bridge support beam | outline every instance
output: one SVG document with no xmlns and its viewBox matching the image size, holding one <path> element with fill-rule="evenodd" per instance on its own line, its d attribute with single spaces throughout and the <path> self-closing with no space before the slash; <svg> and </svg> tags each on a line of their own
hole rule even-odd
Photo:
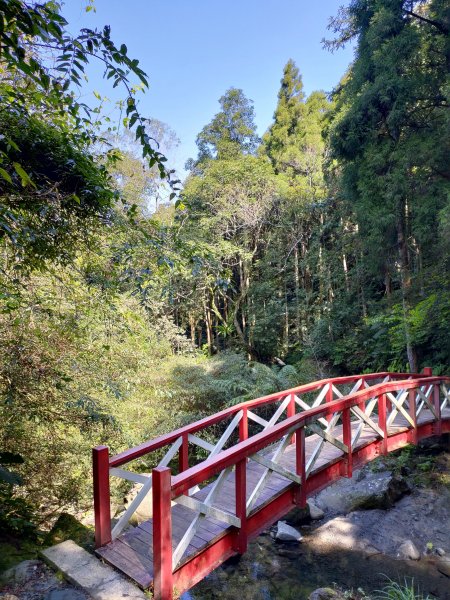
<svg viewBox="0 0 450 600">
<path fill-rule="evenodd" d="M 95 527 L 95 547 L 99 548 L 111 542 L 111 519 L 110 496 L 109 467 L 109 450 L 107 446 L 99 446 L 92 449 L 93 471 L 94 503 Z"/>
<path fill-rule="evenodd" d="M 171 470 L 167 467 L 157 467 L 152 471 L 153 487 L 153 553 L 154 585 L 153 596 L 155 600 L 173 600 L 172 544 L 171 492 Z"/>
</svg>

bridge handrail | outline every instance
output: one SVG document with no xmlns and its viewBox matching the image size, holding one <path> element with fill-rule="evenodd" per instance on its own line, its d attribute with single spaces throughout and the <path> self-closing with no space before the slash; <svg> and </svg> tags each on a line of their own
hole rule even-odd
<svg viewBox="0 0 450 600">
<path fill-rule="evenodd" d="M 355 392 L 343 398 L 308 410 L 294 416 L 290 417 L 266 431 L 257 434 L 216 455 L 212 458 L 208 458 L 199 464 L 191 467 L 179 474 L 172 477 L 171 490 L 172 498 L 176 498 L 193 487 L 209 479 L 221 471 L 252 455 L 273 443 L 282 437 L 323 417 L 352 408 L 362 402 L 399 389 L 408 390 L 415 389 L 425 384 L 450 383 L 450 377 L 444 376 L 421 376 L 416 378 L 378 384 L 367 389 Z M 294 392 L 286 391 L 283 396 Z M 406 375 L 411 378 L 411 373 Z"/>
<path fill-rule="evenodd" d="M 207 573 L 218 558 L 246 552 L 248 541 L 294 506 L 306 506 L 306 497 L 341 476 L 352 477 L 352 467 L 427 436 L 450 432 L 450 376 L 432 376 L 431 368 L 420 374 L 386 372 L 327 379 L 296 387 L 237 405 L 110 458 L 108 447 L 102 446 L 93 449 L 95 525 L 96 548 L 105 546 L 120 535 L 131 516 L 151 491 L 154 598 L 170 598 L 175 583 L 185 589 L 203 573 Z M 110 476 L 138 483 L 142 487 L 111 529 Z M 150 474 L 134 473 L 118 466 L 170 444 L 169 449 Z M 196 552 L 202 531 L 205 516 L 225 523 L 216 540 L 206 545 L 202 554 Z M 192 520 L 179 540 L 179 523 L 172 537 L 172 507 L 175 502 L 191 510 Z M 216 444 L 191 434 L 229 418 L 225 427 L 213 432 L 220 437 Z M 188 442 L 204 448 L 211 454 L 197 465 L 189 466 Z M 249 419 L 263 427 L 263 431 L 249 436 Z M 170 466 L 178 455 L 180 473 L 173 476 Z M 259 413 L 251 409 L 276 403 L 272 410 Z M 221 493 L 234 494 L 234 503 L 222 502 Z M 266 483 L 273 473 L 282 478 L 272 487 Z M 248 467 L 250 462 L 261 465 L 256 468 Z M 312 396 L 304 396 L 310 392 L 317 392 Z"/>
<path fill-rule="evenodd" d="M 406 378 L 418 379 L 431 376 L 423 373 L 380 372 L 378 373 L 364 374 L 324 379 L 285 390 L 234 405 L 212 415 L 180 428 L 134 447 L 109 458 L 109 467 L 118 467 L 130 462 L 173 443 L 180 437 L 195 433 L 207 428 L 235 415 L 244 408 L 254 408 L 275 402 L 291 394 L 303 394 L 314 391 L 328 384 L 336 385 L 356 382 L 361 379 L 367 381 L 388 377 L 397 381 Z"/>
</svg>

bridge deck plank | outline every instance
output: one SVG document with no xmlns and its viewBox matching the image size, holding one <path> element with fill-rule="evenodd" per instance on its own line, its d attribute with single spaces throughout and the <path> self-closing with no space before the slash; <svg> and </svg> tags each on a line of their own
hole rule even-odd
<svg viewBox="0 0 450 600">
<path fill-rule="evenodd" d="M 152 533 L 152 521 L 148 520 L 136 527 L 127 530 L 114 541 L 96 551 L 100 557 L 135 581 L 144 589 L 149 588 L 153 580 Z M 228 525 L 210 517 L 203 517 L 197 531 L 183 557 L 184 561 L 197 554 L 226 533 Z M 197 512 L 176 503 L 172 508 L 173 549 L 175 549 Z M 290 486 L 291 482 L 277 473 L 272 474 L 254 505 L 255 510 Z M 235 508 L 234 473 L 230 473 L 214 506 L 234 514 Z M 313 473 L 342 456 L 343 452 L 330 443 L 325 442 L 320 455 L 313 468 Z M 249 461 L 247 467 L 247 498 L 249 497 L 264 471 L 265 467 L 253 461 Z M 294 446 L 288 446 L 278 463 L 290 470 L 295 471 L 295 457 Z M 377 435 L 367 424 L 361 432 L 356 448 L 363 447 L 376 439 Z M 316 433 L 306 437 L 305 448 L 307 461 L 321 438 Z M 398 415 L 389 429 L 389 435 L 408 429 L 406 420 L 402 415 Z M 419 425 L 433 420 L 433 414 L 428 409 L 422 411 L 418 419 Z M 211 489 L 212 482 L 193 495 L 200 500 L 204 500 Z M 335 437 L 342 440 L 342 428 L 339 424 L 332 432 Z M 353 421 L 352 425 L 353 435 L 359 423 Z M 450 409 L 445 409 L 446 413 L 450 414 Z M 376 423 L 376 415 L 373 419 Z"/>
</svg>

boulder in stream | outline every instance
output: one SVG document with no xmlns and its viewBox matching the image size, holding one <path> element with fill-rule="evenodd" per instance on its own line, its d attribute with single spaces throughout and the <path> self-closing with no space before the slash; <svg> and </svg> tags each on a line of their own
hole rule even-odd
<svg viewBox="0 0 450 600">
<path fill-rule="evenodd" d="M 308 600 L 339 600 L 345 597 L 342 594 L 335 590 L 331 588 L 327 587 L 322 587 L 324 588 L 319 588 L 313 591 L 310 595 Z"/>
<path fill-rule="evenodd" d="M 387 509 L 393 506 L 395 502 L 406 494 L 410 493 L 410 488 L 405 478 L 394 476 L 390 471 L 377 473 L 362 471 L 356 471 L 352 479 L 341 479 L 318 494 L 315 498 L 316 505 L 326 512 L 338 514 L 346 514 L 358 510 Z"/>
<path fill-rule="evenodd" d="M 302 537 L 301 533 L 294 528 L 287 524 L 283 521 L 279 521 L 277 524 L 277 528 L 275 536 L 275 539 L 279 541 L 284 541 L 297 542 L 301 541 Z"/>
<path fill-rule="evenodd" d="M 412 541 L 408 539 L 403 542 L 399 547 L 397 551 L 397 557 L 403 559 L 420 560 L 421 555 L 419 551 Z"/>
</svg>

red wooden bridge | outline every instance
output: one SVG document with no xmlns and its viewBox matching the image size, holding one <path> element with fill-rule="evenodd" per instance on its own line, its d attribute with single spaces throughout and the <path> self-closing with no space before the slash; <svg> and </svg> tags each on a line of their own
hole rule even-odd
<svg viewBox="0 0 450 600">
<path fill-rule="evenodd" d="M 353 467 L 425 437 L 450 432 L 450 377 L 431 375 L 431 369 L 425 369 L 423 374 L 379 373 L 322 380 L 237 405 L 112 457 L 104 445 L 93 449 L 96 554 L 128 576 L 144 589 L 152 588 L 155 599 L 167 600 L 191 587 L 233 554 L 244 554 L 249 541 L 284 515 L 294 506 L 304 506 L 307 497 L 342 476 L 351 477 Z M 122 478 L 143 486 L 126 511 L 111 528 L 110 477 Z M 142 501 L 153 504 L 153 518 L 135 527 L 127 527 L 129 520 Z M 147 471 L 150 453 L 155 466 L 150 476 L 121 468 L 130 462 L 144 458 Z"/>
</svg>

